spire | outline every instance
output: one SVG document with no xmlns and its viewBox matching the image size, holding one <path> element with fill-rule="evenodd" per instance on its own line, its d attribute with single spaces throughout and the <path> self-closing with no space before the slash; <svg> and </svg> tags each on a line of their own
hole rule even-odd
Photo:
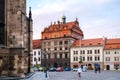
<svg viewBox="0 0 120 80">
<path fill-rule="evenodd" d="M 29 7 L 29 19 L 32 20 L 32 16 L 31 7 Z"/>
<path fill-rule="evenodd" d="M 78 21 L 78 18 L 76 16 L 76 21 Z"/>
<path fill-rule="evenodd" d="M 62 17 L 62 23 L 65 24 L 66 22 L 66 16 L 64 14 Z"/>
</svg>

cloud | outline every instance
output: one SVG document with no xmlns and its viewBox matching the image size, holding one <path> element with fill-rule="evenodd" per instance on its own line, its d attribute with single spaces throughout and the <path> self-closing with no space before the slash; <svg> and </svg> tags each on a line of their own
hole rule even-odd
<svg viewBox="0 0 120 80">
<path fill-rule="evenodd" d="M 110 3 L 111 3 L 115 0 L 93 0 L 93 2 L 97 5 L 104 5 Z"/>
<path fill-rule="evenodd" d="M 34 39 L 36 38 L 40 38 L 41 30 L 42 32 L 44 28 L 50 25 L 50 23 L 56 21 L 60 20 L 63 14 L 65 13 L 67 20 L 72 21 L 77 17 L 78 17 L 79 22 L 82 29 L 84 33 L 85 38 L 100 36 L 101 38 L 104 34 L 105 35 L 119 34 L 119 32 L 120 28 L 118 28 L 120 24 L 119 22 L 120 20 L 119 15 L 115 15 L 118 14 L 119 14 L 119 9 L 115 8 L 115 6 L 114 5 L 118 4 L 116 7 L 119 7 L 119 5 L 118 2 L 116 2 L 117 0 L 44 0 L 41 2 L 38 0 L 37 1 L 35 6 L 34 4 L 34 9 L 32 11 L 33 18 L 33 22 L 34 36 L 33 34 Z M 31 3 L 32 5 L 32 0 Z"/>
<path fill-rule="evenodd" d="M 33 12 L 35 15 L 42 14 L 46 14 L 55 12 L 59 12 L 64 11 L 68 9 L 69 9 L 69 7 L 76 3 L 74 0 L 68 1 L 70 0 L 60 1 L 62 0 L 58 0 L 54 2 L 51 1 L 50 3 L 42 4 L 43 5 L 40 4 L 36 6 L 38 6 L 37 9 L 33 10 Z"/>
</svg>

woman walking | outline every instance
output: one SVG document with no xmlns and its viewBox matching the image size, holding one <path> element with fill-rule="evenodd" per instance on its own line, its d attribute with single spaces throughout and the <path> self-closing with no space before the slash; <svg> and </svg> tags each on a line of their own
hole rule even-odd
<svg viewBox="0 0 120 80">
<path fill-rule="evenodd" d="M 79 77 L 81 77 L 82 70 L 80 66 L 77 71 Z"/>
</svg>

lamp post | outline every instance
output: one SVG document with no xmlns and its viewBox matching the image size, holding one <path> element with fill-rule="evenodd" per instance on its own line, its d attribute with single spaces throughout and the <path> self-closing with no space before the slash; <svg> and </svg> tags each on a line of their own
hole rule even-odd
<svg viewBox="0 0 120 80">
<path fill-rule="evenodd" d="M 82 58 L 82 54 L 81 56 L 82 53 L 81 46 L 82 48 L 81 43 L 81 39 L 80 42 L 80 58 L 79 56 L 80 62 L 79 60 L 80 65 L 83 63 Z"/>
<path fill-rule="evenodd" d="M 80 59 L 79 57 L 80 60 L 79 62 L 81 65 L 82 61 L 82 56 L 80 56 Z"/>
<path fill-rule="evenodd" d="M 49 77 L 47 75 L 47 68 L 46 63 L 47 65 L 46 61 L 47 63 L 46 59 L 47 53 L 46 51 L 42 54 L 44 54 L 44 65 L 45 71 L 44 69 L 45 74 L 45 78 Z"/>
</svg>

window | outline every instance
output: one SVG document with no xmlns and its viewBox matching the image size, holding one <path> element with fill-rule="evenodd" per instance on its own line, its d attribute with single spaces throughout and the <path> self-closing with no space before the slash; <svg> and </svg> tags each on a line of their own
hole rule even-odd
<svg viewBox="0 0 120 80">
<path fill-rule="evenodd" d="M 56 42 L 55 40 L 54 45 L 57 45 L 57 41 Z"/>
<path fill-rule="evenodd" d="M 73 61 L 75 61 L 75 57 L 73 57 Z"/>
<path fill-rule="evenodd" d="M 75 55 L 75 51 L 73 51 L 74 56 Z"/>
<path fill-rule="evenodd" d="M 51 44 L 51 42 L 48 42 L 48 46 L 52 45 Z"/>
<path fill-rule="evenodd" d="M 119 57 L 114 57 L 114 61 L 119 61 Z"/>
<path fill-rule="evenodd" d="M 38 61 L 40 61 L 40 57 L 39 56 Z"/>
<path fill-rule="evenodd" d="M 66 48 L 65 46 L 65 50 L 68 50 L 67 46 Z"/>
<path fill-rule="evenodd" d="M 90 58 L 90 61 L 92 61 L 92 55 Z"/>
<path fill-rule="evenodd" d="M 99 61 L 100 60 L 100 56 L 95 56 L 95 61 Z"/>
<path fill-rule="evenodd" d="M 76 51 L 76 54 L 78 54 L 78 51 Z"/>
<path fill-rule="evenodd" d="M 87 57 L 87 61 L 89 61 L 89 57 Z"/>
<path fill-rule="evenodd" d="M 40 51 L 38 51 L 38 55 L 40 55 Z"/>
<path fill-rule="evenodd" d="M 73 51 L 73 54 L 76 55 L 78 54 L 78 51 Z"/>
<path fill-rule="evenodd" d="M 99 48 L 98 50 L 95 50 L 95 54 L 99 54 L 100 52 Z"/>
<path fill-rule="evenodd" d="M 65 44 L 68 44 L 68 41 L 65 41 Z"/>
<path fill-rule="evenodd" d="M 60 47 L 60 50 L 62 50 L 62 47 Z"/>
<path fill-rule="evenodd" d="M 55 46 L 54 50 L 56 51 L 57 49 Z"/>
<path fill-rule="evenodd" d="M 82 50 L 80 50 L 80 54 L 82 54 Z"/>
<path fill-rule="evenodd" d="M 36 55 L 36 51 L 34 51 L 34 55 Z"/>
<path fill-rule="evenodd" d="M 106 54 L 110 54 L 109 50 L 108 52 L 107 50 Z"/>
<path fill-rule="evenodd" d="M 44 46 L 46 46 L 46 42 L 44 42 Z"/>
<path fill-rule="evenodd" d="M 97 50 L 95 50 L 95 55 L 97 52 Z"/>
<path fill-rule="evenodd" d="M 82 57 L 82 60 L 85 61 L 85 57 Z"/>
<path fill-rule="evenodd" d="M 34 56 L 34 61 L 36 61 L 36 58 Z"/>
<path fill-rule="evenodd" d="M 66 59 L 68 55 L 66 54 L 68 53 L 65 53 L 65 57 Z"/>
<path fill-rule="evenodd" d="M 92 61 L 92 56 L 88 56 L 87 59 L 88 61 Z"/>
<path fill-rule="evenodd" d="M 85 54 L 85 50 L 83 50 L 83 54 Z"/>
<path fill-rule="evenodd" d="M 100 53 L 100 50 L 98 50 L 98 53 Z"/>
<path fill-rule="evenodd" d="M 90 50 L 90 54 L 92 54 L 92 50 Z"/>
<path fill-rule="evenodd" d="M 73 57 L 73 61 L 78 61 L 78 57 Z"/>
<path fill-rule="evenodd" d="M 66 37 L 66 34 L 64 34 L 64 37 Z"/>
<path fill-rule="evenodd" d="M 60 58 L 62 58 L 62 54 L 60 54 Z"/>
<path fill-rule="evenodd" d="M 54 53 L 54 58 L 57 58 L 57 53 Z"/>
<path fill-rule="evenodd" d="M 62 45 L 62 41 L 61 42 L 60 40 L 59 45 Z"/>
</svg>

